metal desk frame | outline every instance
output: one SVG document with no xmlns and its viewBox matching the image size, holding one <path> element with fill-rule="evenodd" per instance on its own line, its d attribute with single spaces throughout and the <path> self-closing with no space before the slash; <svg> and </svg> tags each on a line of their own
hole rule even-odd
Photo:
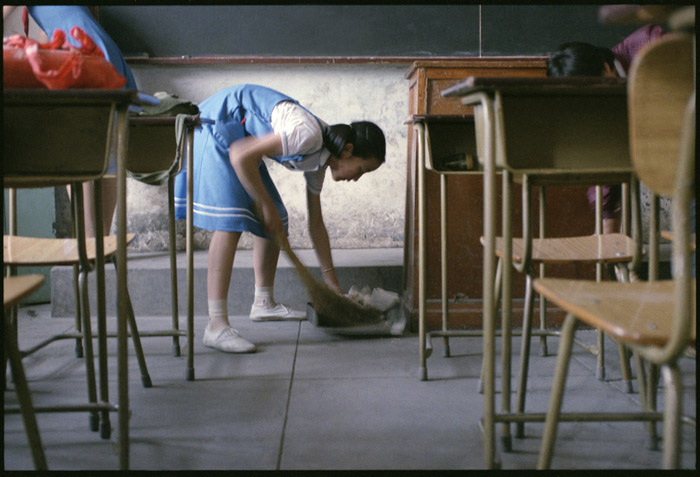
<svg viewBox="0 0 700 477">
<path fill-rule="evenodd" d="M 496 225 L 496 197 L 495 188 L 497 169 L 503 171 L 504 195 L 503 233 L 504 241 L 503 257 L 512 257 L 512 219 L 508 205 L 511 195 L 510 189 L 514 175 L 540 174 L 542 183 L 553 182 L 564 177 L 578 179 L 580 184 L 631 181 L 632 167 L 629 163 L 629 155 L 624 159 L 620 154 L 613 167 L 610 161 L 596 159 L 592 153 L 593 164 L 562 154 L 563 164 L 555 161 L 548 165 L 542 163 L 546 156 L 535 156 L 533 164 L 514 163 L 507 156 L 506 126 L 504 122 L 503 93 L 523 97 L 542 98 L 564 94 L 599 96 L 611 95 L 618 96 L 626 94 L 625 83 L 601 80 L 595 84 L 584 81 L 543 78 L 532 79 L 504 78 L 493 82 L 490 86 L 476 84 L 471 79 L 447 89 L 442 94 L 449 96 L 460 96 L 464 105 L 474 107 L 479 157 L 483 162 L 484 203 L 483 337 L 484 407 L 482 422 L 484 437 L 484 463 L 486 468 L 497 468 L 495 438 L 495 423 L 502 423 L 502 445 L 508 451 L 511 438 L 508 422 L 544 422 L 545 413 L 511 412 L 510 362 L 511 322 L 511 266 L 504 266 L 501 273 L 503 303 L 502 310 L 502 366 L 501 411 L 497 413 L 495 407 L 495 345 L 496 301 L 486 297 L 496 297 L 496 252 L 495 247 Z M 561 420 L 580 420 L 587 417 L 580 414 L 562 414 Z M 561 106 L 563 111 L 571 107 L 565 99 Z M 537 146 L 552 147 L 549 142 L 541 141 Z M 633 208 L 640 207 L 633 192 Z M 537 117 L 546 124 L 547 117 Z M 640 232 L 633 225 L 633 235 Z M 627 139 L 625 134 L 618 142 Z M 576 141 L 577 133 L 570 140 Z M 599 116 L 605 118 L 605 112 Z"/>
<path fill-rule="evenodd" d="M 26 107 L 30 110 L 34 107 L 47 107 L 55 110 L 66 109 L 69 114 L 75 114 L 95 106 L 101 108 L 110 107 L 110 125 L 115 124 L 114 128 L 108 126 L 106 154 L 113 150 L 116 154 L 117 200 L 117 235 L 118 249 L 115 256 L 117 269 L 117 328 L 118 404 L 100 402 L 92 406 L 94 410 L 118 412 L 118 430 L 119 468 L 126 471 L 129 467 L 129 402 L 127 336 L 127 282 L 126 161 L 128 130 L 128 107 L 139 102 L 137 92 L 133 90 L 57 90 L 19 89 L 4 91 L 3 99 L 6 112 L 9 107 Z M 65 184 L 65 181 L 51 181 L 51 174 L 38 170 L 36 174 L 16 177 L 10 181 L 5 177 L 6 186 L 14 187 L 42 187 Z M 101 206 L 96 208 L 96 235 L 98 280 L 104 279 L 104 263 L 102 256 L 101 224 L 102 223 Z M 104 310 L 98 310 L 98 328 L 101 365 L 106 364 L 106 327 Z M 66 148 L 66 142 L 71 140 L 70 134 L 60 137 L 62 147 Z M 58 176 L 65 176 L 67 171 L 54 171 Z M 34 140 L 40 141 L 43 136 L 35 135 Z M 96 198 L 101 190 L 97 188 Z M 93 180 L 89 176 L 83 180 Z M 41 177 L 40 181 L 35 180 L 37 176 Z"/>
</svg>

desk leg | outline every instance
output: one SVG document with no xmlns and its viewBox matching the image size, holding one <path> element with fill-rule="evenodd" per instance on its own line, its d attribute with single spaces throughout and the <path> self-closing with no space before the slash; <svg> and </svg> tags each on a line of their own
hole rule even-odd
<svg viewBox="0 0 700 477">
<path fill-rule="evenodd" d="M 190 126 L 187 130 L 187 147 L 186 204 L 187 208 L 186 213 L 186 245 L 187 267 L 187 330 L 188 335 L 187 342 L 187 357 L 186 380 L 191 381 L 195 380 L 193 358 L 194 338 L 194 306 L 193 289 L 194 287 L 193 252 L 193 176 L 192 172 L 193 166 L 193 148 L 194 126 Z"/>
<path fill-rule="evenodd" d="M 502 174 L 502 224 L 503 250 L 501 315 L 502 357 L 501 365 L 502 369 L 501 409 L 504 414 L 510 413 L 511 407 L 511 388 L 512 320 L 512 210 L 512 195 L 513 181 L 512 174 L 503 169 Z M 501 444 L 503 452 L 512 452 L 512 440 L 509 423 L 505 421 L 502 425 Z"/>
<path fill-rule="evenodd" d="M 118 391 L 119 396 L 118 405 L 119 435 L 118 439 L 120 463 L 120 470 L 129 470 L 129 400 L 128 377 L 127 341 L 127 268 L 126 237 L 127 233 L 126 188 L 126 149 L 128 137 L 128 118 L 127 105 L 118 108 L 117 117 L 116 143 L 117 159 L 117 242 L 118 246 L 116 256 L 118 274 L 117 279 L 117 307 L 118 317 L 117 321 Z"/>
<path fill-rule="evenodd" d="M 97 301 L 97 319 L 99 380 L 100 402 L 105 403 L 109 402 L 107 344 L 106 306 L 105 289 L 105 269 L 103 223 L 104 219 L 103 214 L 102 179 L 94 181 L 94 190 L 95 258 Z M 100 417 L 100 433 L 103 440 L 111 437 L 111 424 L 108 410 L 103 410 Z"/>
<path fill-rule="evenodd" d="M 539 311 L 540 329 L 542 333 L 540 337 L 540 356 L 544 357 L 549 355 L 548 351 L 546 331 L 547 327 L 546 318 L 546 309 L 547 305 L 546 298 L 540 295 L 539 300 Z M 539 186 L 539 238 L 544 239 L 545 237 L 546 223 L 546 186 Z M 539 263 L 539 278 L 545 278 L 545 267 L 544 263 Z"/>
<path fill-rule="evenodd" d="M 442 316 L 442 331 L 446 332 L 449 328 L 448 315 L 448 300 L 447 253 L 447 176 L 444 174 L 440 174 L 440 193 L 441 215 L 441 294 Z M 445 358 L 450 356 L 449 338 L 445 336 L 443 338 L 444 351 L 443 354 Z"/>
<path fill-rule="evenodd" d="M 423 124 L 418 123 L 413 126 L 416 132 L 417 150 L 418 215 L 419 228 L 418 239 L 418 304 L 419 326 L 419 372 L 420 380 L 424 381 L 427 380 L 427 370 L 426 361 L 428 353 L 426 349 L 426 321 L 425 310 L 426 290 L 425 275 L 426 259 L 425 255 L 426 237 L 425 210 L 426 206 L 425 189 L 425 128 Z"/>
<path fill-rule="evenodd" d="M 172 329 L 176 332 L 173 336 L 172 347 L 173 356 L 178 357 L 181 355 L 179 336 L 179 318 L 177 277 L 176 238 L 175 216 L 174 207 L 174 175 L 169 175 L 167 184 L 168 190 L 168 228 L 170 249 L 169 253 L 170 257 L 171 283 L 171 299 Z"/>
<path fill-rule="evenodd" d="M 87 380 L 88 400 L 90 404 L 95 404 L 97 400 L 97 393 L 95 379 L 93 337 L 89 310 L 88 273 L 91 269 L 86 250 L 87 242 L 84 217 L 84 199 L 82 183 L 72 183 L 72 201 L 79 262 L 79 307 L 82 321 L 85 352 L 85 363 Z M 99 415 L 97 411 L 90 411 L 89 424 L 91 431 L 99 431 Z"/>
<path fill-rule="evenodd" d="M 494 348 L 495 330 L 495 304 L 493 299 L 495 290 L 494 278 L 496 261 L 495 256 L 495 224 L 496 216 L 494 206 L 496 201 L 495 186 L 495 168 L 494 115 L 492 99 L 483 93 L 480 97 L 480 104 L 475 106 L 475 114 L 483 113 L 483 132 L 484 158 L 483 190 L 484 196 L 484 235 L 485 239 L 483 261 L 483 344 L 484 396 L 483 422 L 484 440 L 484 463 L 487 470 L 496 467 L 495 456 L 495 434 L 494 430 L 495 414 L 494 398 L 495 392 L 495 352 Z"/>
</svg>

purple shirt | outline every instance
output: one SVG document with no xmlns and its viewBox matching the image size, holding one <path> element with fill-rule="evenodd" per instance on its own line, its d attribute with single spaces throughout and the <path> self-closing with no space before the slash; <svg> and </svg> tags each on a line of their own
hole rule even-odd
<svg viewBox="0 0 700 477">
<path fill-rule="evenodd" d="M 624 70 L 625 74 L 627 74 L 633 59 L 640 50 L 646 45 L 664 35 L 665 31 L 659 25 L 645 25 L 632 33 L 611 49 L 616 58 Z M 620 185 L 614 186 L 602 186 L 602 215 L 604 219 L 614 218 L 616 210 L 620 208 Z M 588 200 L 593 208 L 595 205 L 595 187 L 590 187 L 587 191 Z"/>
<path fill-rule="evenodd" d="M 664 35 L 665 31 L 658 25 L 646 25 L 638 29 L 628 36 L 621 42 L 611 48 L 616 58 L 621 64 L 625 72 L 628 72 L 633 59 L 642 47 Z"/>
</svg>

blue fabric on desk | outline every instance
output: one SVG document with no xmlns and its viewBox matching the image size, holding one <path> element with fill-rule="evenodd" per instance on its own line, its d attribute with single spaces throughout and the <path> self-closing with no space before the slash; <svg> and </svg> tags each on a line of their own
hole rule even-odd
<svg viewBox="0 0 700 477">
<path fill-rule="evenodd" d="M 92 15 L 87 7 L 74 5 L 37 5 L 27 7 L 29 14 L 51 39 L 54 29 L 60 29 L 68 33 L 73 26 L 77 26 L 87 33 L 100 48 L 109 62 L 113 64 L 117 71 L 127 79 L 124 89 L 137 89 L 134 77 L 119 48 Z M 74 46 L 79 47 L 69 35 L 68 39 Z"/>
</svg>

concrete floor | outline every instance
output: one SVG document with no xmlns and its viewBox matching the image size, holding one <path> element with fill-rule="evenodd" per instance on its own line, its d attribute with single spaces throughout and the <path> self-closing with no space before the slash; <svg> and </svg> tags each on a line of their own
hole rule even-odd
<svg viewBox="0 0 700 477">
<path fill-rule="evenodd" d="M 245 315 L 231 318 L 242 335 L 259 345 L 256 355 L 226 355 L 201 345 L 201 335 L 207 317 L 196 316 L 195 381 L 185 381 L 185 357 L 171 356 L 171 338 L 143 338 L 153 388 L 142 388 L 135 359 L 130 347 L 131 470 L 171 470 L 454 469 L 483 469 L 481 437 L 478 422 L 482 413 L 482 395 L 477 392 L 481 345 L 480 338 L 453 339 L 451 358 L 443 358 L 441 340 L 434 339 L 434 354 L 428 361 L 429 381 L 418 380 L 418 344 L 416 334 L 378 338 L 333 336 L 307 323 L 252 323 Z M 644 425 L 636 422 L 624 423 L 562 423 L 552 468 L 560 469 L 655 469 L 661 466 L 661 452 L 647 450 Z M 55 470 L 116 470 L 120 466 L 115 444 L 117 432 L 107 441 L 89 430 L 86 413 L 48 414 L 37 415 L 49 467 Z M 621 381 L 615 348 L 607 341 L 608 370 L 605 382 L 595 379 L 595 357 L 576 346 L 563 410 L 598 411 L 602 409 L 631 410 L 640 409 L 638 393 L 626 394 Z M 63 339 L 24 359 L 35 405 L 81 401 L 85 395 L 83 361 L 74 357 L 72 341 Z M 73 328 L 70 318 L 50 318 L 50 305 L 23 306 L 20 317 L 20 339 L 23 349 L 49 334 Z M 4 416 L 4 470 L 29 470 L 33 468 L 21 420 L 17 414 Z M 512 453 L 499 453 L 502 469 L 530 469 L 535 468 L 543 424 L 527 424 L 525 439 L 514 439 Z M 534 346 L 528 394 L 528 410 L 545 411 L 555 358 L 539 356 Z M 684 357 L 685 412 L 696 416 L 696 360 Z M 683 426 L 683 469 L 696 469 L 696 428 Z M 167 327 L 168 317 L 138 317 L 141 330 Z M 4 395 L 6 405 L 17 404 L 11 382 Z M 593 343 L 594 332 L 581 330 L 578 337 Z M 110 340 L 110 364 L 115 367 L 115 340 Z M 117 395 L 112 371 L 110 395 Z M 112 425 L 116 427 L 117 415 L 111 414 Z M 549 349 L 556 350 L 556 337 Z"/>
</svg>

